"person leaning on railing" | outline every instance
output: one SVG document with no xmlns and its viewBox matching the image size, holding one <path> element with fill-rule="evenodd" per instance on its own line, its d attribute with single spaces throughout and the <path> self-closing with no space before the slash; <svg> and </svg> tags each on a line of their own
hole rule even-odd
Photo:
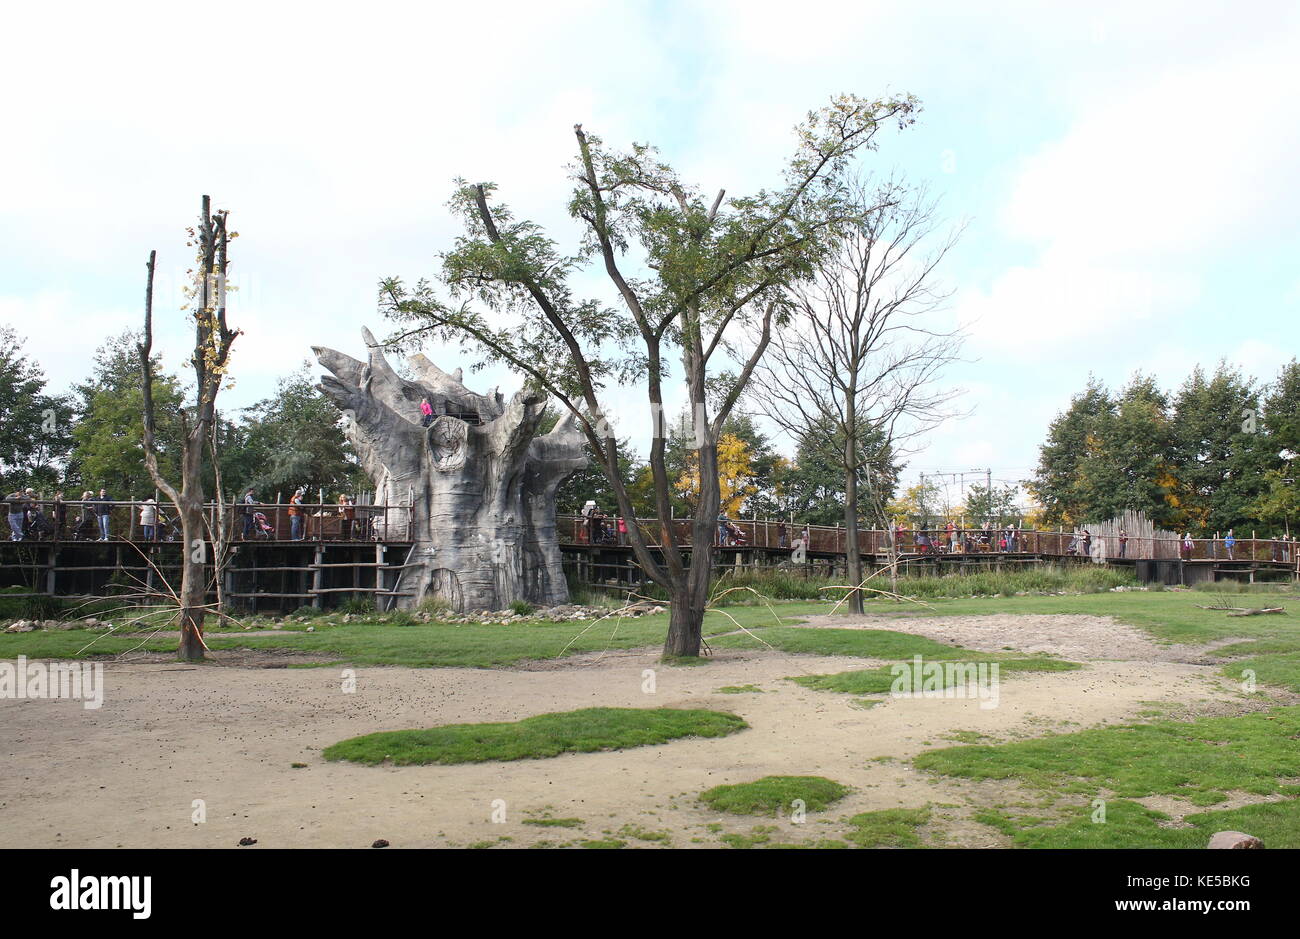
<svg viewBox="0 0 1300 939">
<path fill-rule="evenodd" d="M 288 514 L 290 518 L 291 530 L 291 541 L 303 540 L 304 511 L 302 506 L 305 488 L 300 487 L 290 499 Z"/>
<path fill-rule="evenodd" d="M 111 537 L 111 513 L 113 504 L 109 497 L 105 488 L 101 488 L 98 495 L 91 500 L 94 504 L 98 521 L 99 536 L 98 541 L 107 543 Z"/>
</svg>

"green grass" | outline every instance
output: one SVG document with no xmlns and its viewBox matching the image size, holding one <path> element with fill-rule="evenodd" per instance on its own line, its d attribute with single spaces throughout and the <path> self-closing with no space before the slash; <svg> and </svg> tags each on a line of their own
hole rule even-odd
<svg viewBox="0 0 1300 939">
<path fill-rule="evenodd" d="M 1060 591 L 1088 593 L 1137 584 L 1131 571 L 1101 565 L 1047 565 L 994 569 L 972 573 L 954 573 L 941 575 L 907 575 L 905 566 L 896 591 L 902 595 L 922 598 L 1014 595 L 1018 593 Z M 734 587 L 750 588 L 765 597 L 780 600 L 841 599 L 846 581 L 844 577 L 805 576 L 796 571 L 727 572 L 716 581 L 713 591 L 718 603 L 725 605 L 759 602 L 751 590 L 727 590 Z M 882 574 L 869 581 L 867 587 L 890 589 L 888 577 Z M 660 599 L 665 597 L 660 588 L 651 588 L 653 595 Z"/>
<path fill-rule="evenodd" d="M 995 597 L 968 599 L 935 599 L 925 606 L 875 601 L 868 605 L 869 612 L 912 617 L 934 617 L 1001 614 L 1077 614 L 1114 617 L 1119 621 L 1141 628 L 1160 640 L 1183 643 L 1205 643 L 1220 639 L 1236 637 L 1255 639 L 1284 638 L 1295 635 L 1295 616 L 1300 613 L 1300 601 L 1270 598 L 1270 602 L 1287 607 L 1290 616 L 1227 617 L 1223 612 L 1197 609 L 1197 604 L 1207 605 L 1207 595 L 1193 591 L 1171 591 L 1149 592 L 1131 592 L 1049 596 Z"/>
<path fill-rule="evenodd" d="M 792 811 L 795 800 L 802 800 L 807 811 L 820 811 L 842 798 L 851 790 L 847 787 L 821 776 L 770 776 L 746 783 L 716 786 L 702 793 L 700 799 L 714 809 L 734 814 L 775 816 Z"/>
<path fill-rule="evenodd" d="M 782 652 L 900 660 L 919 655 L 929 658 L 955 658 L 981 654 L 912 634 L 881 629 L 779 627 L 761 627 L 749 629 L 755 635 L 739 634 L 718 637 L 710 642 L 712 646 L 757 649 L 765 648 L 763 642 Z"/>
<path fill-rule="evenodd" d="M 659 744 L 685 737 L 721 737 L 749 727 L 736 715 L 718 711 L 678 709 L 588 708 L 574 711 L 544 714 L 513 722 L 445 725 L 428 729 L 381 732 L 355 737 L 333 745 L 322 751 L 326 760 L 344 760 L 373 765 L 389 762 L 395 765 L 450 764 L 549 758 L 566 753 L 604 751 Z"/>
<path fill-rule="evenodd" d="M 764 693 L 762 689 L 755 685 L 751 684 L 734 686 L 724 686 L 718 689 L 715 693 L 722 694 L 735 694 Z"/>
<path fill-rule="evenodd" d="M 886 694 L 892 690 L 897 679 L 890 665 L 875 668 L 816 675 L 796 676 L 788 680 L 812 689 L 859 695 L 864 694 Z M 978 653 L 961 664 L 997 663 L 1000 676 L 1002 672 L 1068 671 L 1080 668 L 1078 663 L 1042 656 L 1018 658 L 1000 658 Z M 967 669 L 946 669 L 943 673 L 943 689 L 962 686 L 968 683 Z"/>
<path fill-rule="evenodd" d="M 372 614 L 367 621 L 339 624 L 325 617 L 278 635 L 250 636 L 234 632 L 212 632 L 207 639 L 211 649 L 295 650 L 327 656 L 332 660 L 362 665 L 392 665 L 412 667 L 495 667 L 532 659 L 545 659 L 584 652 L 660 646 L 667 632 L 668 614 L 589 622 L 529 621 L 507 625 L 424 623 L 399 624 L 397 614 Z M 0 658 L 13 658 L 20 654 L 45 658 L 75 657 L 86 643 L 94 643 L 84 654 L 118 654 L 140 646 L 141 638 L 110 636 L 84 630 L 0 634 Z M 747 627 L 775 622 L 772 614 L 764 607 L 743 607 L 729 613 Z M 703 627 L 706 637 L 736 628 L 731 620 L 719 613 L 708 613 Z M 825 610 L 821 604 L 784 604 L 776 608 L 785 619 Z M 147 651 L 176 651 L 176 639 L 154 639 L 140 647 Z M 305 633 L 306 625 L 314 625 L 316 632 Z"/>
<path fill-rule="evenodd" d="M 538 818 L 534 819 L 524 819 L 522 824 L 540 827 L 556 827 L 573 828 L 580 827 L 584 824 L 584 820 L 580 818 Z"/>
<path fill-rule="evenodd" d="M 1019 593 L 1063 591 L 1084 594 L 1106 591 L 1118 586 L 1136 586 L 1137 582 L 1132 572 L 1124 569 L 1092 564 L 1075 564 L 1065 565 L 1046 564 L 939 576 L 904 576 L 899 578 L 896 592 L 900 595 L 923 599 L 953 597 L 1013 596 Z M 881 589 L 889 588 L 887 577 L 874 578 L 869 585 Z"/>
<path fill-rule="evenodd" d="M 1204 806 L 1224 800 L 1226 791 L 1236 790 L 1265 795 L 1289 790 L 1279 778 L 1300 776 L 1300 707 L 1284 707 L 1261 713 L 1230 717 L 1209 717 L 1190 722 L 1163 721 L 1095 729 L 997 745 L 948 748 L 921 754 L 912 761 L 917 768 L 934 773 L 976 779 L 1016 779 L 1039 790 L 1093 794 L 1105 790 L 1120 798 L 1137 798 L 1160 794 L 1180 797 Z"/>
<path fill-rule="evenodd" d="M 862 813 L 847 819 L 853 830 L 844 835 L 847 840 L 860 847 L 868 848 L 887 847 L 918 847 L 922 844 L 916 830 L 930 821 L 931 810 L 927 807 L 913 809 L 889 809 Z"/>
<path fill-rule="evenodd" d="M 1044 656 L 1018 656 L 986 653 L 944 643 L 913 634 L 882 629 L 761 627 L 750 630 L 754 635 L 740 634 L 715 638 L 711 644 L 723 647 L 762 648 L 764 642 L 782 652 L 899 660 L 908 660 L 918 655 L 930 661 L 973 663 L 998 663 L 1000 671 L 1066 671 L 1080 668 L 1080 664 Z M 889 692 L 895 681 L 890 665 L 876 668 L 824 675 L 802 676 L 790 679 L 809 688 L 856 694 L 876 694 Z M 945 670 L 945 688 L 956 678 Z"/>
<path fill-rule="evenodd" d="M 1261 839 L 1267 848 L 1300 848 L 1300 800 L 1293 799 L 1252 805 L 1232 810 L 1203 812 L 1186 816 L 1182 821 L 1192 827 L 1166 827 L 1159 823 L 1170 821 L 1169 816 L 1128 800 L 1116 799 L 1106 802 L 1104 822 L 1093 822 L 1093 809 L 1090 804 L 1073 809 L 1066 820 L 1058 823 L 1034 824 L 1042 820 L 1018 818 L 1000 810 L 985 810 L 974 815 L 976 820 L 996 828 L 1008 836 L 1015 847 L 1056 849 L 1065 848 L 1155 848 L 1204 849 L 1213 833 L 1224 830 L 1243 831 Z"/>
</svg>

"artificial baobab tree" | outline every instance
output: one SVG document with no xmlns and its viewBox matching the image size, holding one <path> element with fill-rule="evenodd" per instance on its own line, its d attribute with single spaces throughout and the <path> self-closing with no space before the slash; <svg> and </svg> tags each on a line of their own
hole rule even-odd
<svg viewBox="0 0 1300 939">
<path fill-rule="evenodd" d="M 792 436 L 804 450 L 833 450 L 843 476 L 848 578 L 851 585 L 862 584 L 861 554 L 857 549 L 860 486 L 864 481 L 877 518 L 882 517 L 879 488 L 871 485 L 871 474 L 904 452 L 907 441 L 944 420 L 956 392 L 937 385 L 940 370 L 958 357 L 962 337 L 958 331 L 937 328 L 934 315 L 947 296 L 933 283 L 936 269 L 954 243 L 958 232 L 937 233 L 936 204 L 924 193 L 892 181 L 876 188 L 860 181 L 851 186 L 862 221 L 833 253 L 820 260 L 815 278 L 795 289 L 797 312 L 771 332 L 770 347 L 749 388 L 750 404 Z M 862 593 L 854 589 L 847 600 L 851 611 L 862 613 Z"/>
<path fill-rule="evenodd" d="M 537 434 L 546 410 L 546 396 L 526 387 L 508 401 L 494 389 L 484 396 L 464 386 L 462 369 L 447 373 L 419 354 L 410 357 L 411 380 L 396 374 L 369 330 L 361 330 L 370 354 L 365 362 L 325 347 L 313 347 L 319 362 L 334 374 L 323 377 L 319 389 L 349 416 L 346 432 L 375 486 L 376 500 L 387 505 L 409 504 L 408 535 L 413 543 L 402 572 L 400 605 L 414 606 L 427 597 L 443 601 L 456 610 L 503 609 L 520 600 L 549 605 L 568 601 L 555 520 L 555 495 L 561 483 L 588 462 L 571 414 L 563 413 L 549 434 Z M 426 427 L 417 404 L 427 400 L 433 412 Z"/>
<path fill-rule="evenodd" d="M 646 144 L 618 153 L 578 125 L 569 212 L 584 233 L 577 249 L 567 254 L 533 222 L 518 219 L 496 199 L 495 184 L 460 182 L 451 204 L 464 220 L 465 232 L 442 258 L 441 290 L 423 280 L 412 288 L 393 278 L 381 285 L 381 310 L 404 327 L 392 340 L 399 346 L 437 339 L 469 344 L 481 353 L 478 364 L 503 363 L 568 411 L 606 473 L 638 564 L 670 597 L 670 622 L 663 653 L 670 657 L 699 655 L 712 575 L 712 546 L 720 500 L 717 448 L 720 432 L 765 351 L 772 326 L 790 313 L 789 289 L 808 278 L 862 219 L 847 185 L 853 156 L 875 148 L 881 127 L 911 124 L 919 104 L 910 95 L 872 100 L 845 94 L 811 115 L 796 130 L 796 148 L 777 185 L 745 197 L 709 196 L 687 183 Z M 609 409 L 612 385 L 644 382 L 656 514 L 668 520 L 673 480 L 665 468 L 665 385 L 679 379 L 692 414 L 700 484 L 690 543 L 681 543 L 668 524 L 662 526 L 658 556 L 642 534 L 619 464 L 618 444 Z M 576 281 L 590 267 L 603 273 L 615 302 L 577 295 Z M 758 340 L 742 350 L 729 342 L 749 323 Z"/>
<path fill-rule="evenodd" d="M 228 211 L 211 212 L 210 196 L 204 195 L 198 227 L 189 229 L 190 245 L 199 249 L 191 293 L 195 340 L 190 362 L 195 375 L 195 399 L 192 406 L 180 408 L 182 447 L 179 484 L 165 478 L 160 471 L 154 437 L 155 423 L 151 351 L 153 334 L 153 295 L 156 251 L 149 254 L 143 338 L 138 347 L 142 377 L 143 403 L 143 437 L 146 466 L 155 484 L 173 504 L 182 527 L 182 584 L 178 595 L 179 658 L 190 662 L 204 659 L 203 625 L 207 611 L 206 549 L 212 538 L 205 521 L 202 470 L 204 449 L 209 445 L 216 412 L 216 400 L 226 375 L 231 347 L 239 332 L 227 326 L 226 311 L 229 241 L 238 234 L 227 229 Z"/>
</svg>

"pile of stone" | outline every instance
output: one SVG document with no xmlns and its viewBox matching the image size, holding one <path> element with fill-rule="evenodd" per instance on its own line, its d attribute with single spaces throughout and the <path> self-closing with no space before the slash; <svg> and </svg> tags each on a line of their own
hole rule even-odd
<svg viewBox="0 0 1300 939">
<path fill-rule="evenodd" d="M 622 607 L 590 606 L 567 604 L 538 608 L 525 614 L 509 610 L 467 612 L 463 613 L 420 611 L 405 614 L 420 622 L 429 623 L 497 625 L 532 622 L 557 622 L 586 621 L 600 618 L 635 617 L 665 612 L 668 604 L 645 601 Z M 341 623 L 365 622 L 384 623 L 389 618 L 384 614 L 346 614 L 341 617 Z"/>
<path fill-rule="evenodd" d="M 22 633 L 40 630 L 56 630 L 91 629 L 105 630 L 111 628 L 109 624 L 103 623 L 92 617 L 82 620 L 17 620 L 5 627 L 4 632 L 9 633 Z"/>
</svg>

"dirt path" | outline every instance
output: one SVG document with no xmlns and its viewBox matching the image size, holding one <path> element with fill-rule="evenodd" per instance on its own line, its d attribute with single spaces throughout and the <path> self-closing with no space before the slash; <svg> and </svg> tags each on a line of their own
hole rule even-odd
<svg viewBox="0 0 1300 939">
<path fill-rule="evenodd" d="M 847 670 L 877 663 L 860 659 L 721 650 L 710 665 L 672 668 L 656 664 L 657 650 L 624 651 L 511 670 L 358 668 L 356 693 L 343 693 L 340 669 L 252 668 L 254 657 L 219 668 L 153 664 L 108 664 L 104 707 L 85 711 L 77 701 L 0 700 L 5 772 L 0 779 L 0 846 L 234 847 L 246 835 L 266 847 L 366 847 L 380 837 L 397 847 L 491 844 L 518 846 L 617 837 L 634 845 L 653 844 L 619 830 L 669 831 L 673 846 L 717 846 L 719 834 L 775 823 L 786 841 L 842 836 L 846 817 L 860 811 L 961 801 L 960 783 L 924 777 L 903 761 L 929 748 L 953 745 L 944 737 L 961 729 L 1004 739 L 1131 719 L 1154 701 L 1241 707 L 1239 694 L 1210 667 L 1155 657 L 1156 645 L 1091 617 L 968 617 L 958 620 L 888 620 L 888 626 L 978 648 L 1057 652 L 1091 664 L 1081 671 L 1017 675 L 1002 682 L 998 708 L 981 709 L 977 700 L 892 699 L 866 710 L 850 696 L 812 691 L 784 680 L 787 676 Z M 355 734 L 456 722 L 499 721 L 594 705 L 708 707 L 740 714 L 752 728 L 719 740 L 683 740 L 656 747 L 508 763 L 394 768 L 325 763 L 318 750 Z M 823 775 L 854 787 L 853 795 L 803 824 L 719 815 L 699 805 L 695 795 L 716 784 L 749 781 L 768 774 Z M 539 828 L 521 822 L 541 812 L 584 820 L 579 828 Z M 957 825 L 956 844 L 996 844 L 991 828 Z M 750 684 L 765 693 L 719 694 L 718 688 Z M 644 669 L 655 669 L 656 693 L 643 693 Z M 193 800 L 205 801 L 206 822 L 192 823 Z M 504 800 L 506 822 L 493 823 L 494 800 Z"/>
</svg>

